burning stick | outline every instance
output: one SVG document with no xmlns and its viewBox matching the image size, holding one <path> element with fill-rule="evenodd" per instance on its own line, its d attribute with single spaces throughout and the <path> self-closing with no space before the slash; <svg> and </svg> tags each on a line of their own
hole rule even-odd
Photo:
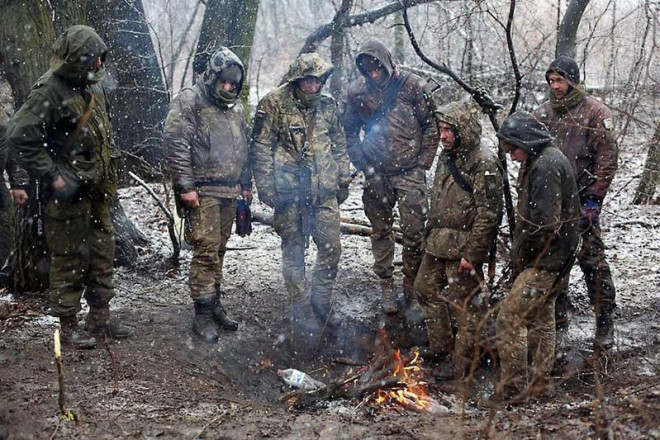
<svg viewBox="0 0 660 440">
<path fill-rule="evenodd" d="M 56 329 L 54 333 L 54 346 L 55 358 L 58 374 L 58 383 L 59 387 L 58 402 L 61 414 L 60 415 L 60 419 L 67 421 L 77 420 L 77 416 L 71 411 L 66 410 L 65 405 L 64 379 L 62 358 L 61 353 L 61 346 L 59 329 Z"/>
</svg>

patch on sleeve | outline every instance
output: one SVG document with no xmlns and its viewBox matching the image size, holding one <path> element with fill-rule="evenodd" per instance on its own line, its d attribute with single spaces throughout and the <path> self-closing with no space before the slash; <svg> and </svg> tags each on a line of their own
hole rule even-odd
<svg viewBox="0 0 660 440">
<path fill-rule="evenodd" d="M 253 129 L 253 138 L 257 138 L 260 137 L 266 117 L 266 113 L 262 110 L 257 110 L 254 120 Z"/>
<path fill-rule="evenodd" d="M 485 180 L 486 196 L 489 201 L 498 199 L 499 195 L 499 191 L 497 183 L 497 178 L 496 174 L 486 171 L 484 176 Z"/>
<path fill-rule="evenodd" d="M 602 124 L 605 130 L 608 131 L 612 131 L 614 127 L 613 121 L 612 118 L 605 118 L 607 119 L 603 119 Z"/>
</svg>

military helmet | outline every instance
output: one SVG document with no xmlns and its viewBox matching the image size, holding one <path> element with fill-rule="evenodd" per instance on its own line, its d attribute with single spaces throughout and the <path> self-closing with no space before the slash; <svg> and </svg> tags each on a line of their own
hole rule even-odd
<svg viewBox="0 0 660 440">
<path fill-rule="evenodd" d="M 236 83 L 236 94 L 240 95 L 244 80 L 244 67 L 238 56 L 234 54 L 231 50 L 226 47 L 221 47 L 210 56 L 207 67 L 203 75 L 204 82 L 211 94 L 213 94 L 214 86 L 217 79 L 229 80 Z"/>
<path fill-rule="evenodd" d="M 307 53 L 299 56 L 290 67 L 285 79 L 289 82 L 296 82 L 301 79 L 308 77 L 318 78 L 324 84 L 334 70 L 333 66 L 315 53 Z"/>
</svg>

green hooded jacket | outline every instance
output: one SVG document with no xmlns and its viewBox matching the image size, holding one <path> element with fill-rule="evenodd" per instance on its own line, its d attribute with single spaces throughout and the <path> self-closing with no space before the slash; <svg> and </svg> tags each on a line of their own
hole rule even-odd
<svg viewBox="0 0 660 440">
<path fill-rule="evenodd" d="M 464 258 L 473 264 L 483 263 L 487 260 L 489 247 L 496 236 L 503 209 L 502 167 L 495 153 L 480 145 L 481 127 L 478 119 L 479 113 L 475 107 L 454 102 L 442 107 L 437 113 L 439 121 L 451 125 L 455 130 L 459 144 L 454 149 L 442 151 L 438 161 L 431 197 L 431 205 L 427 227 L 427 252 L 439 258 L 457 260 Z M 471 193 L 462 188 L 449 171 L 448 160 L 453 160 L 461 176 L 474 189 Z"/>
<path fill-rule="evenodd" d="M 85 26 L 71 26 L 54 42 L 51 67 L 34 85 L 26 101 L 10 121 L 8 129 L 8 146 L 19 162 L 33 178 L 41 179 L 48 186 L 61 175 L 67 183 L 66 189 L 53 195 L 56 199 L 69 200 L 85 194 L 98 187 L 112 192 L 116 191 L 116 158 L 120 155 L 113 142 L 111 122 L 108 113 L 105 92 L 99 80 L 103 77 L 103 66 L 95 71 L 89 69 L 90 60 L 100 57 L 103 61 L 108 48 L 92 28 Z M 91 115 L 82 129 L 74 136 L 78 122 L 88 107 L 92 94 L 94 99 Z"/>
</svg>

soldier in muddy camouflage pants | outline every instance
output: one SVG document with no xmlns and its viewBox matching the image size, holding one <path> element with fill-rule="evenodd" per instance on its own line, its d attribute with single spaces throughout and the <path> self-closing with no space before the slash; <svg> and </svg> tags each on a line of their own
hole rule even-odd
<svg viewBox="0 0 660 440">
<path fill-rule="evenodd" d="M 348 189 L 351 179 L 344 132 L 338 120 L 336 100 L 320 91 L 333 70 L 333 66 L 315 54 L 303 54 L 292 64 L 287 75 L 288 81 L 262 99 L 257 110 L 251 147 L 251 160 L 260 200 L 268 206 L 274 207 L 274 228 L 282 240 L 282 266 L 284 281 L 291 302 L 293 319 L 297 325 L 308 322 L 306 309 L 310 307 L 318 320 L 336 328 L 340 323 L 333 306 L 333 289 L 341 253 L 339 205 L 348 197 Z M 317 256 L 311 279 L 311 299 L 305 296 L 305 244 L 310 235 L 317 247 Z"/>
<path fill-rule="evenodd" d="M 555 330 L 555 297 L 572 264 L 579 240 L 578 223 L 580 208 L 577 187 L 569 161 L 553 144 L 553 140 L 546 126 L 529 113 L 520 111 L 511 115 L 504 121 L 497 134 L 502 150 L 510 152 L 512 160 L 522 163 L 518 183 L 518 198 L 516 224 L 511 260 L 514 283 L 506 298 L 501 302 L 497 322 L 497 344 L 500 358 L 501 378 L 495 400 L 514 398 L 528 391 L 535 392 L 536 388 L 544 383 L 554 364 Z M 531 352 L 531 370 L 528 375 L 528 352 Z"/>
<path fill-rule="evenodd" d="M 239 98 L 244 79 L 244 67 L 239 58 L 229 49 L 222 47 L 211 56 L 205 72 L 198 76 L 195 87 L 183 89 L 172 102 L 164 127 L 164 140 L 168 165 L 178 199 L 177 204 L 185 218 L 186 226 L 186 241 L 193 246 L 193 256 L 190 267 L 189 282 L 190 294 L 194 302 L 195 312 L 192 331 L 204 341 L 215 343 L 218 339 L 218 326 L 228 330 L 237 330 L 239 324 L 227 315 L 220 298 L 224 258 L 236 210 L 236 199 L 240 195 L 248 202 L 252 201 L 250 170 L 247 163 L 248 147 L 244 109 Z"/>
</svg>

